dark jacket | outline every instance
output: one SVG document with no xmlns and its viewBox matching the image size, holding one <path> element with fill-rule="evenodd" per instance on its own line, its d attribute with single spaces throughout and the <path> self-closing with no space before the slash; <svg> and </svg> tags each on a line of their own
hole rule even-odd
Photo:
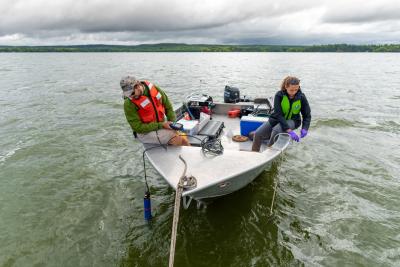
<svg viewBox="0 0 400 267">
<path fill-rule="evenodd" d="M 293 99 L 290 99 L 286 92 L 279 91 L 275 94 L 274 103 L 274 111 L 269 120 L 272 127 L 279 123 L 285 132 L 289 127 L 282 111 L 281 104 L 284 95 L 288 96 L 290 105 L 294 102 L 300 99 L 301 101 L 301 109 L 299 114 L 294 114 L 291 119 L 295 122 L 295 129 L 299 127 L 302 123 L 302 129 L 308 130 L 311 120 L 311 110 L 305 94 L 299 89 L 299 90 L 296 94 Z M 300 113 L 302 117 L 303 121 L 301 120 Z"/>
</svg>

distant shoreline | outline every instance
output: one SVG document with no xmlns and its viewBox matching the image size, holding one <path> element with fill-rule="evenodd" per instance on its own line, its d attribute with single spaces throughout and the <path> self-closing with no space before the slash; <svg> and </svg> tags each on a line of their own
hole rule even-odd
<svg viewBox="0 0 400 267">
<path fill-rule="evenodd" d="M 175 44 L 167 43 L 165 44 L 145 44 L 133 46 L 113 45 L 78 45 L 56 46 L 0 46 L 0 53 L 15 52 L 371 52 L 375 53 L 386 52 L 400 52 L 400 44 L 365 45 L 338 44 L 303 46 L 279 45 L 219 45 L 197 44 Z"/>
</svg>

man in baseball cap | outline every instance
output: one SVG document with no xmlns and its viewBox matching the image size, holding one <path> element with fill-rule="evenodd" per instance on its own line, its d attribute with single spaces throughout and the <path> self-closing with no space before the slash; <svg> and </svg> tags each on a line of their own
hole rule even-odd
<svg viewBox="0 0 400 267">
<path fill-rule="evenodd" d="M 171 103 L 165 93 L 158 87 L 152 83 L 145 80 L 141 81 L 132 76 L 125 76 L 120 80 L 120 84 L 124 99 L 124 109 L 126 118 L 138 139 L 143 143 L 181 145 L 190 145 L 186 137 L 181 135 L 170 127 L 171 123 L 177 119 Z"/>
</svg>

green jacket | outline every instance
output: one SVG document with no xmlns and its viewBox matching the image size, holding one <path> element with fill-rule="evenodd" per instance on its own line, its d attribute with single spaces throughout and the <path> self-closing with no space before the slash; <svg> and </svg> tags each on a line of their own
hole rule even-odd
<svg viewBox="0 0 400 267">
<path fill-rule="evenodd" d="M 124 110 L 126 118 L 131 127 L 134 132 L 139 133 L 147 133 L 155 130 L 162 129 L 163 122 L 159 122 L 143 123 L 140 118 L 138 112 L 138 107 L 134 104 L 133 104 L 129 98 L 125 97 L 124 104 Z M 168 121 L 176 121 L 176 116 L 174 111 L 172 105 L 167 96 L 160 88 L 156 86 L 157 90 L 159 91 L 162 96 L 162 102 L 164 105 Z M 149 88 L 142 82 L 145 88 L 144 95 L 148 97 L 150 96 L 149 92 Z"/>
</svg>

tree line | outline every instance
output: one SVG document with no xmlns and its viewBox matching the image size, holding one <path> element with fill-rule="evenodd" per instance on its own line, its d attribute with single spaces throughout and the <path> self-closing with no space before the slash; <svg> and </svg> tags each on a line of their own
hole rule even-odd
<svg viewBox="0 0 400 267">
<path fill-rule="evenodd" d="M 178 44 L 169 43 L 165 44 L 145 44 L 133 46 L 113 45 L 82 45 L 60 46 L 0 46 L 0 52 L 400 52 L 400 44 L 365 45 L 337 44 L 322 45 L 302 46 L 276 45 L 218 45 L 196 44 Z"/>
</svg>

